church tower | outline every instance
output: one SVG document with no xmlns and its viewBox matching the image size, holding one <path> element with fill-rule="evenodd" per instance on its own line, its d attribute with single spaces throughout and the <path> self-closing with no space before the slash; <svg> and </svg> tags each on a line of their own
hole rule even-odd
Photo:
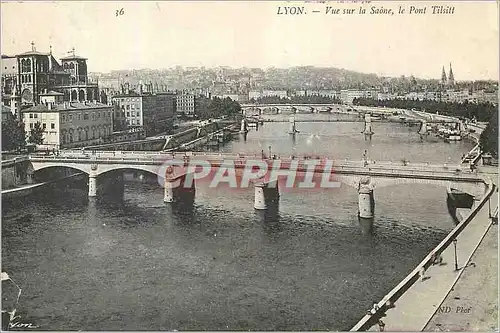
<svg viewBox="0 0 500 333">
<path fill-rule="evenodd" d="M 447 83 L 447 78 L 445 70 L 443 65 L 442 71 L 442 73 L 441 82 L 442 86 L 446 86 L 448 82 Z"/>
<path fill-rule="evenodd" d="M 448 78 L 448 85 L 451 87 L 453 87 L 455 83 L 454 78 L 454 76 L 451 64 L 450 62 L 450 66 Z"/>
</svg>

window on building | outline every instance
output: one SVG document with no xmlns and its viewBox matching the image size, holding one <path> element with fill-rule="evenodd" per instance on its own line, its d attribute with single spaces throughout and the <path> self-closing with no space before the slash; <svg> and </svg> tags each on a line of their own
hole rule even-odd
<svg viewBox="0 0 500 333">
<path fill-rule="evenodd" d="M 82 119 L 87 120 L 89 119 L 89 114 L 88 113 L 84 113 L 84 118 Z"/>
<path fill-rule="evenodd" d="M 69 115 L 69 121 L 72 121 L 73 119 L 73 115 Z"/>
<path fill-rule="evenodd" d="M 132 125 L 135 125 L 135 119 L 132 119 Z"/>
<path fill-rule="evenodd" d="M 31 118 L 33 118 L 33 114 L 31 113 L 29 114 L 29 118 L 33 119 Z"/>
<path fill-rule="evenodd" d="M 130 117 L 130 112 L 127 112 L 126 115 L 128 117 Z"/>
<path fill-rule="evenodd" d="M 126 105 L 126 110 L 130 110 L 130 105 Z"/>
<path fill-rule="evenodd" d="M 51 123 L 51 129 L 55 129 L 55 123 Z"/>
<path fill-rule="evenodd" d="M 133 117 L 135 117 L 135 113 L 133 110 L 131 113 L 132 118 Z"/>
<path fill-rule="evenodd" d="M 43 123 L 42 126 L 45 131 L 46 128 L 46 123 Z"/>
<path fill-rule="evenodd" d="M 34 116 L 34 118 L 38 118 L 38 114 L 35 113 Z"/>
<path fill-rule="evenodd" d="M 62 115 L 62 122 L 65 122 L 66 118 L 66 116 L 64 115 Z"/>
<path fill-rule="evenodd" d="M 30 123 L 30 128 L 32 129 L 34 124 L 32 123 Z"/>
</svg>

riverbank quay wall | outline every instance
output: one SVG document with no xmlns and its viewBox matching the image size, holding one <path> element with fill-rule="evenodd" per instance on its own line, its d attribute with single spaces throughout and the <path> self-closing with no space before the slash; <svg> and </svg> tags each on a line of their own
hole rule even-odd
<svg viewBox="0 0 500 333">
<path fill-rule="evenodd" d="M 443 251 L 445 251 L 457 237 L 474 219 L 479 212 L 489 200 L 497 188 L 490 179 L 484 181 L 487 189 L 485 194 L 477 205 L 470 211 L 469 215 L 452 230 L 421 262 L 412 272 L 405 277 L 402 281 L 377 303 L 377 307 L 371 310 L 370 314 L 365 315 L 350 331 L 368 331 L 372 326 L 376 325 L 386 312 L 395 306 L 397 307 L 397 302 L 421 277 L 422 270 L 426 270 L 433 265 L 435 258 L 439 257 Z M 409 331 L 420 331 L 422 326 L 415 322 L 415 327 L 406 327 L 405 329 Z M 443 290 L 446 296 L 450 290 Z M 406 309 L 410 313 L 416 309 Z M 427 323 L 434 314 L 434 311 L 426 322 Z M 450 288 L 454 287 L 451 284 Z"/>
<path fill-rule="evenodd" d="M 28 170 L 31 165 L 31 163 L 28 156 L 22 156 L 11 159 L 1 161 L 1 167 L 2 171 L 1 186 L 2 190 L 14 188 L 23 184 L 27 184 L 27 180 Z"/>
<path fill-rule="evenodd" d="M 2 189 L 1 194 L 2 200 L 7 200 L 7 201 L 31 195 L 37 191 L 45 189 L 49 186 L 59 186 L 62 184 L 67 183 L 67 186 L 74 186 L 75 182 L 80 179 L 85 181 L 86 175 L 81 172 L 71 172 L 66 176 L 59 177 L 55 179 L 37 183 L 31 184 L 25 184 L 15 188 L 7 189 Z"/>
<path fill-rule="evenodd" d="M 168 135 L 158 138 L 137 140 L 126 142 L 115 143 L 92 146 L 85 147 L 83 151 L 154 151 L 171 150 L 176 148 L 185 143 L 187 143 L 210 134 L 219 130 L 224 127 L 225 123 L 221 122 L 209 122 L 183 131 L 172 135 Z"/>
</svg>

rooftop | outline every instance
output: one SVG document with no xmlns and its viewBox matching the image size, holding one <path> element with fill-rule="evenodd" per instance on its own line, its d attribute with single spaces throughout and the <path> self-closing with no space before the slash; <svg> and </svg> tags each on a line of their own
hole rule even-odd
<svg viewBox="0 0 500 333">
<path fill-rule="evenodd" d="M 68 56 L 60 58 L 62 60 L 85 60 L 89 59 L 84 57 L 73 55 L 69 55 L 71 56 Z"/>
<path fill-rule="evenodd" d="M 19 54 L 19 56 L 34 55 L 39 55 L 48 56 L 51 54 L 49 53 L 43 53 L 36 51 L 32 51 L 34 50 L 30 51 Z"/>
<path fill-rule="evenodd" d="M 70 51 L 68 56 L 60 58 L 62 60 L 86 60 L 88 59 L 83 57 L 75 55 L 75 48 L 73 47 L 71 51 Z"/>
<path fill-rule="evenodd" d="M 119 94 L 112 96 L 112 98 L 116 98 L 133 97 L 140 97 L 144 96 L 133 91 L 131 91 L 127 94 Z"/>
<path fill-rule="evenodd" d="M 64 103 L 53 103 L 51 109 L 49 109 L 49 106 L 45 104 L 40 104 L 23 110 L 22 113 L 33 112 L 57 112 L 64 111 L 81 110 L 90 109 L 103 108 L 107 107 L 111 108 L 112 107 L 102 103 L 96 102 L 89 102 L 85 103 L 77 102 L 66 102 Z"/>
</svg>

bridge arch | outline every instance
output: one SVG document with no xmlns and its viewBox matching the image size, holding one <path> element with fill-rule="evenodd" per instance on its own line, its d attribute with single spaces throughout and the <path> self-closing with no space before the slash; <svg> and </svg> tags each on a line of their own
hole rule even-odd
<svg viewBox="0 0 500 333">
<path fill-rule="evenodd" d="M 82 172 L 88 175 L 90 171 L 88 167 L 87 169 L 84 165 L 78 164 L 71 164 L 66 165 L 58 163 L 42 163 L 44 164 L 36 163 L 32 163 L 32 166 L 28 169 L 33 170 L 33 171 L 35 175 L 45 172 L 49 171 L 50 169 L 55 170 L 66 170 L 70 169 L 76 171 Z"/>
<path fill-rule="evenodd" d="M 153 175 L 157 175 L 161 170 L 161 165 L 139 165 L 141 164 L 133 165 L 122 165 L 112 164 L 106 165 L 100 164 L 95 172 L 96 176 L 104 176 L 110 172 L 122 170 L 143 171 L 149 173 Z"/>
</svg>

